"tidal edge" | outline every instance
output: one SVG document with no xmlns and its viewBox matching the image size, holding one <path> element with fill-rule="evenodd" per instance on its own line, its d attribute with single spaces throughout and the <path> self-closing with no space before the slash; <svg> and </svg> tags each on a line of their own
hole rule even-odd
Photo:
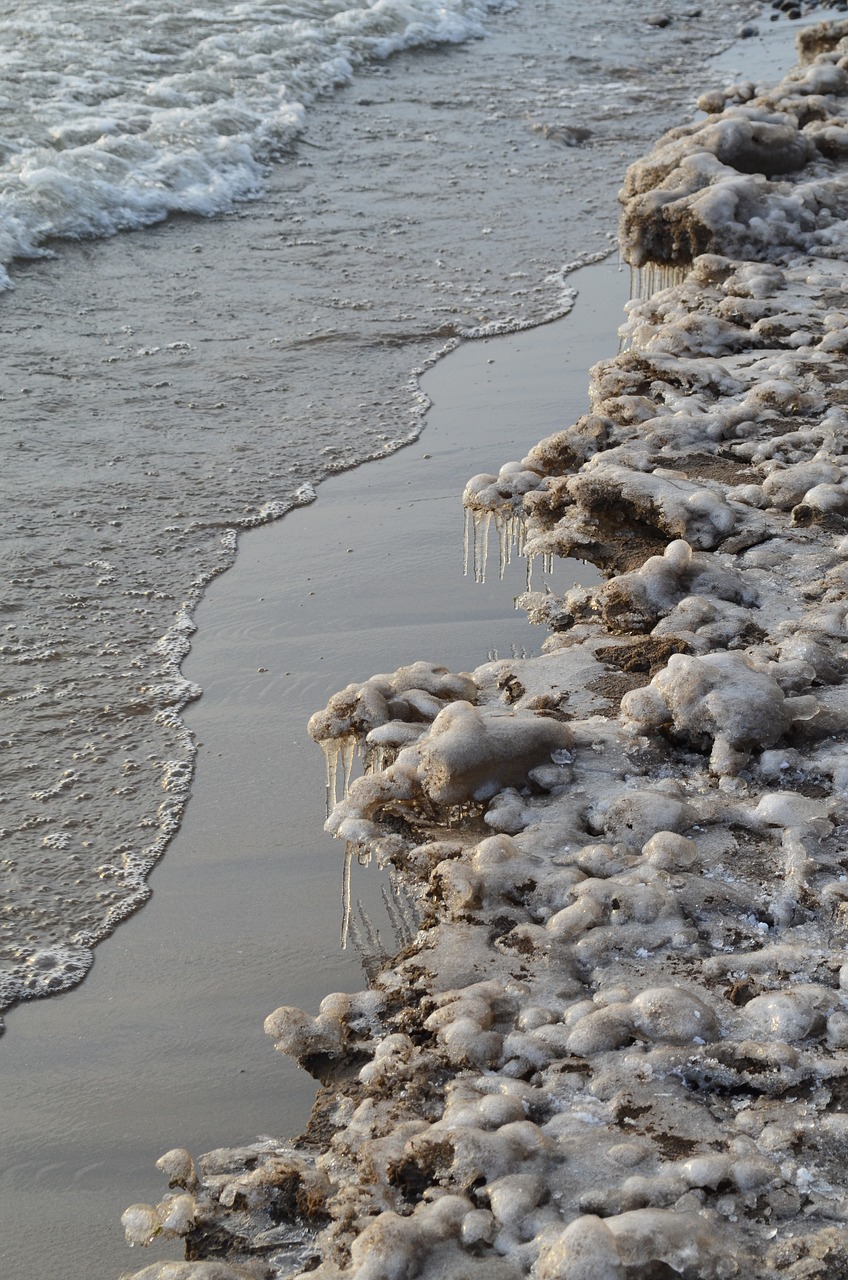
<svg viewBox="0 0 848 1280">
<path fill-rule="evenodd" d="M 274 1043 L 322 1082 L 308 1130 L 291 1144 L 268 1140 L 199 1157 L 175 1148 L 158 1162 L 171 1187 L 159 1205 L 132 1205 L 122 1219 L 130 1243 L 180 1237 L 188 1260 L 146 1266 L 133 1280 L 226 1280 L 308 1275 L 318 1280 L 725 1280 L 835 1280 L 848 1274 L 848 842 L 848 264 L 848 22 L 814 26 L 799 37 L 800 65 L 772 89 L 741 82 L 700 99 L 706 119 L 672 131 L 628 171 L 622 197 L 621 251 L 640 275 L 640 298 L 629 305 L 621 353 L 592 369 L 589 413 L 495 475 L 474 476 L 463 498 L 479 545 L 494 523 L 504 552 L 514 538 L 529 557 L 578 556 L 598 565 L 605 581 L 563 596 L 528 591 L 522 605 L 551 631 L 539 658 L 492 662 L 467 675 L 421 661 L 341 690 L 309 723 L 334 775 L 358 747 L 366 769 L 334 805 L 327 825 L 361 861 L 374 856 L 393 870 L 419 911 L 419 933 L 358 995 L 329 995 L 316 1015 L 282 1006 L 265 1021 Z"/>
</svg>

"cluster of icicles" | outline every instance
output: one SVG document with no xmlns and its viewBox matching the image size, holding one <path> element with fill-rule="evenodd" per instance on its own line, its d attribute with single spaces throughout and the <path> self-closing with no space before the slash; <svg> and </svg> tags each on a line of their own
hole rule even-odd
<svg viewBox="0 0 848 1280">
<path fill-rule="evenodd" d="M 446 668 L 419 661 L 388 674 L 378 674 L 361 683 L 352 683 L 331 698 L 326 708 L 312 716 L 308 724 L 309 735 L 322 747 L 326 768 L 326 798 L 328 819 L 339 803 L 339 777 L 341 773 L 343 797 L 349 794 L 357 756 L 361 761 L 363 774 L 379 774 L 389 767 L 403 748 L 417 741 L 447 705 L 459 699 L 472 703 L 477 699 L 477 687 L 469 675 L 451 673 Z M 371 848 L 347 839 L 344 863 L 341 940 L 343 948 L 347 944 L 351 915 L 351 867 L 354 854 L 362 865 L 370 861 Z"/>
<path fill-rule="evenodd" d="M 497 476 L 482 472 L 468 480 L 462 499 L 465 512 L 464 547 L 464 570 L 466 577 L 472 572 L 476 582 L 485 583 L 488 565 L 490 534 L 493 525 L 498 539 L 499 579 L 503 579 L 507 567 L 515 555 L 526 559 L 526 587 L 530 589 L 533 563 L 537 556 L 526 544 L 526 528 L 523 507 L 523 495 L 541 486 L 543 474 L 531 467 L 526 459 L 521 462 L 509 462 L 502 466 Z M 545 553 L 540 556 L 545 574 L 549 574 L 553 566 L 553 556 Z"/>
</svg>

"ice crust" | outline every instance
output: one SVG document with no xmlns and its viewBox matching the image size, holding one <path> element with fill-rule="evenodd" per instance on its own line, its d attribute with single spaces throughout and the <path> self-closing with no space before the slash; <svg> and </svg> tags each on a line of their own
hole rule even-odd
<svg viewBox="0 0 848 1280">
<path fill-rule="evenodd" d="M 633 262 L 682 263 L 681 280 L 630 305 L 623 352 L 592 370 L 590 413 L 496 475 L 475 476 L 464 496 L 471 511 L 523 524 L 527 554 L 584 555 L 609 577 L 560 597 L 528 592 L 524 606 L 551 630 L 540 658 L 493 662 L 466 676 L 421 662 L 346 688 L 309 725 L 331 753 L 364 748 L 367 769 L 333 805 L 327 827 L 353 846 L 390 864 L 418 901 L 420 932 L 363 993 L 330 995 L 315 1015 L 283 1005 L 265 1023 L 270 1039 L 323 1083 L 310 1128 L 294 1150 L 270 1144 L 203 1157 L 198 1171 L 186 1152 L 163 1157 L 172 1198 L 127 1211 L 132 1240 L 176 1230 L 197 1260 L 213 1252 L 258 1276 L 309 1275 L 319 1280 L 515 1280 L 726 1280 L 833 1280 L 848 1273 L 848 1017 L 846 803 L 848 797 L 846 351 L 848 268 L 839 258 L 843 110 L 848 109 L 848 27 L 840 23 L 801 42 L 807 61 L 772 90 L 717 94 L 706 124 L 673 132 L 627 179 L 622 241 Z M 301 1233 L 302 1258 L 275 1251 L 280 1232 Z M 167 1280 L 163 1263 L 139 1276 Z M 747 199 L 743 234 L 732 219 Z M 200 1260 L 180 1280 L 206 1276 Z"/>
</svg>

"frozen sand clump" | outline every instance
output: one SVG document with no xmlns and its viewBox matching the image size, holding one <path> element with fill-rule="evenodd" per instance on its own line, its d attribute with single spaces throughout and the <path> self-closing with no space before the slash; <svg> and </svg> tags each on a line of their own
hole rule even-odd
<svg viewBox="0 0 848 1280">
<path fill-rule="evenodd" d="M 265 1023 L 277 1047 L 323 1082 L 310 1128 L 294 1149 L 270 1143 L 203 1157 L 196 1172 L 187 1153 L 168 1153 L 171 1198 L 127 1211 L 133 1239 L 180 1228 L 190 1259 L 218 1256 L 259 1276 L 311 1276 L 325 1280 L 727 1280 L 832 1280 L 848 1273 L 848 1122 L 848 975 L 844 957 L 848 904 L 848 688 L 845 683 L 848 604 L 847 268 L 839 259 L 848 60 L 836 33 L 809 46 L 813 59 L 767 94 L 737 86 L 710 102 L 707 122 L 674 132 L 628 178 L 623 238 L 633 261 L 682 264 L 679 282 L 630 305 L 623 352 L 593 369 L 590 413 L 497 474 L 474 477 L 464 499 L 478 526 L 493 519 L 530 554 L 580 554 L 596 563 L 607 581 L 558 596 L 528 593 L 527 609 L 552 628 L 539 658 L 492 662 L 465 676 L 420 662 L 345 689 L 309 725 L 331 760 L 362 747 L 366 771 L 331 808 L 328 828 L 402 877 L 421 915 L 418 937 L 360 993 L 329 996 L 316 1015 L 283 1005 Z"/>
</svg>

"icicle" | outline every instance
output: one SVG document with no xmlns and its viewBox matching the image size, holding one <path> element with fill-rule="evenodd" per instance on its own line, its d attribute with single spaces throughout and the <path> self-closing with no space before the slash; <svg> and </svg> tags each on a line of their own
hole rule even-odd
<svg viewBox="0 0 848 1280">
<path fill-rule="evenodd" d="M 347 947 L 350 926 L 351 908 L 351 865 L 355 847 L 353 843 L 349 842 L 345 846 L 342 892 L 342 920 L 340 940 L 341 949 L 346 951 Z"/>
<path fill-rule="evenodd" d="M 336 783 L 338 760 L 340 748 L 338 740 L 331 738 L 320 740 L 320 745 L 325 757 L 326 775 L 326 809 L 328 818 L 337 803 Z"/>
<path fill-rule="evenodd" d="M 472 563 L 475 581 L 482 584 L 485 580 L 488 552 L 488 536 L 491 519 L 491 512 L 478 509 L 471 506 L 465 506 L 464 540 L 464 573 L 467 577 Z"/>
<path fill-rule="evenodd" d="M 497 532 L 499 560 L 499 578 L 503 580 L 506 568 L 512 561 L 514 553 L 522 556 L 526 534 L 523 515 L 506 501 L 502 506 L 493 510 L 477 508 L 469 505 L 465 507 L 464 542 L 464 573 L 468 575 L 472 562 L 475 581 L 482 584 L 486 579 L 490 528 L 493 521 Z"/>
<path fill-rule="evenodd" d="M 506 568 L 512 561 L 513 549 L 519 557 L 523 554 L 526 532 L 525 523 L 522 515 L 514 510 L 509 510 L 508 515 L 495 511 L 494 516 L 499 536 L 499 577 L 503 580 Z"/>
<path fill-rule="evenodd" d="M 511 543 L 510 517 L 504 518 L 500 512 L 495 512 L 495 523 L 498 536 L 499 558 L 499 580 L 503 582 L 506 566 L 510 561 Z"/>
<path fill-rule="evenodd" d="M 358 745 L 356 736 L 351 734 L 336 738 L 334 737 L 321 739 L 319 744 L 325 756 L 326 774 L 325 784 L 327 816 L 331 814 L 338 801 L 337 787 L 339 766 L 341 760 L 343 779 L 343 795 L 348 795 L 355 753 Z"/>
<path fill-rule="evenodd" d="M 473 539 L 474 573 L 475 581 L 481 584 L 485 582 L 488 556 L 488 541 L 492 515 L 491 511 L 473 511 Z"/>
<path fill-rule="evenodd" d="M 355 752 L 358 744 L 356 737 L 351 735 L 343 738 L 341 744 L 341 757 L 343 766 L 344 784 L 344 795 L 347 796 L 349 792 Z"/>
</svg>

